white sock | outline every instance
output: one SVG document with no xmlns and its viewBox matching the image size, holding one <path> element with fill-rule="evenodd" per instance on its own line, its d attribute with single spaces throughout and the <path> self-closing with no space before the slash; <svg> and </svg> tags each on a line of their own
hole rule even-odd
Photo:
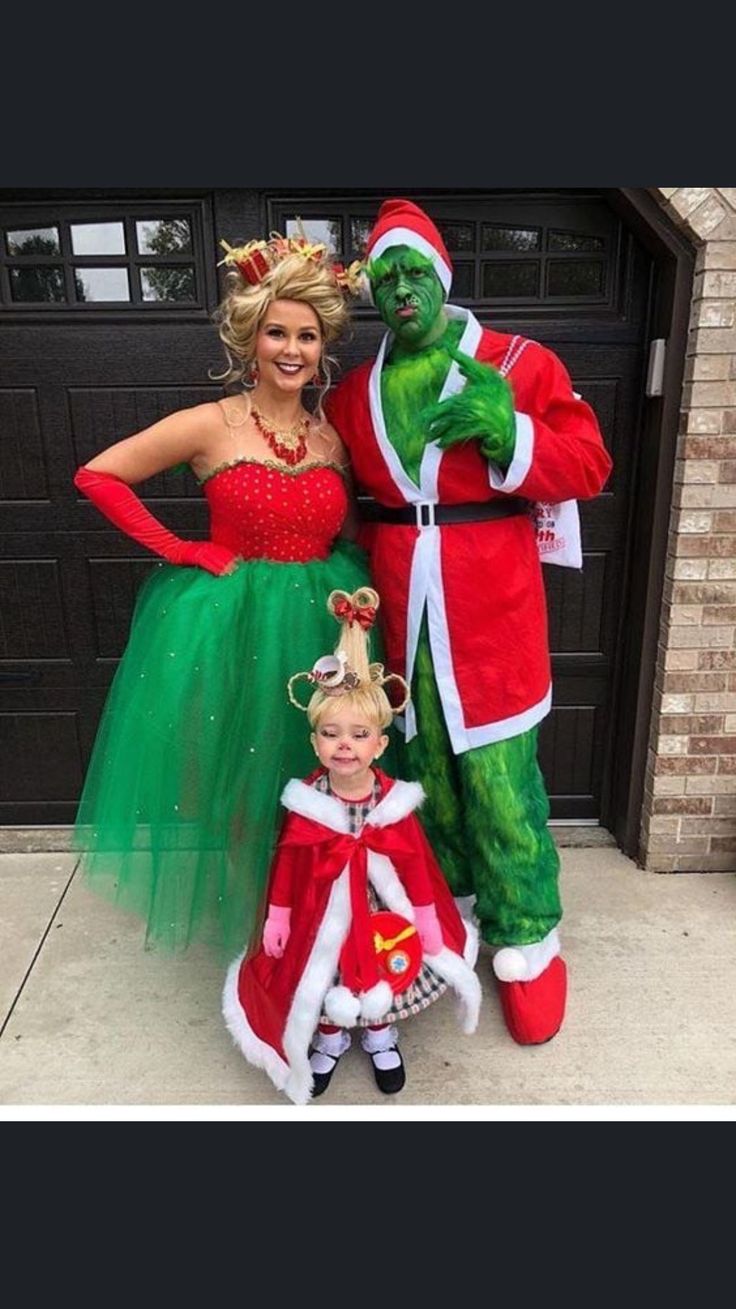
<svg viewBox="0 0 736 1309">
<path fill-rule="evenodd" d="M 398 1035 L 395 1024 L 390 1024 L 378 1030 L 367 1028 L 363 1029 L 361 1040 L 362 1047 L 371 1057 L 375 1066 L 381 1071 L 386 1071 L 399 1067 L 401 1059 L 396 1048 L 398 1041 Z"/>
<path fill-rule="evenodd" d="M 312 1042 L 313 1052 L 310 1056 L 309 1062 L 312 1072 L 322 1074 L 330 1072 L 334 1067 L 335 1059 L 339 1058 L 350 1047 L 351 1039 L 346 1029 L 342 1029 L 334 1033 L 324 1033 L 317 1029 Z"/>
<path fill-rule="evenodd" d="M 560 941 L 555 927 L 540 941 L 527 945 L 502 947 L 495 954 L 492 962 L 495 975 L 502 981 L 532 981 L 541 975 L 553 958 L 560 954 Z"/>
</svg>

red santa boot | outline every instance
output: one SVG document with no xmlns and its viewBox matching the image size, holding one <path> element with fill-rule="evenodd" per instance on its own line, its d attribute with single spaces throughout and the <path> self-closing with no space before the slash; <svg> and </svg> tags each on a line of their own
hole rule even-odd
<svg viewBox="0 0 736 1309">
<path fill-rule="evenodd" d="M 559 1031 L 564 1017 L 567 987 L 567 968 L 560 954 L 560 944 L 557 932 L 554 928 L 543 940 L 532 945 L 505 947 L 498 950 L 493 959 L 493 968 L 497 981 L 503 1012 L 507 1027 L 514 1040 L 523 1045 L 545 1043 Z"/>
</svg>

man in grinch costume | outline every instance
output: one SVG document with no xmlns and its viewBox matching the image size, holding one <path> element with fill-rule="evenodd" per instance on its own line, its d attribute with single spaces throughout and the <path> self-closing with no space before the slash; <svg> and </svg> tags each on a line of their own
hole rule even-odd
<svg viewBox="0 0 736 1309">
<path fill-rule="evenodd" d="M 564 1018 L 567 979 L 557 929 L 561 914 L 558 853 L 547 827 L 550 806 L 537 760 L 537 727 L 551 708 L 550 660 L 540 552 L 554 546 L 559 507 L 565 508 L 568 534 L 577 524 L 575 500 L 598 495 L 612 467 L 593 411 L 572 389 L 566 369 L 552 352 L 535 342 L 485 329 L 467 309 L 447 304 L 453 269 L 440 233 L 426 213 L 407 199 L 384 202 L 367 243 L 367 273 L 374 302 L 387 329 L 376 358 L 351 371 L 330 398 L 329 415 L 349 449 L 358 485 L 375 498 L 377 518 L 366 530 L 374 581 L 379 591 L 388 664 L 410 681 L 413 697 L 404 719 L 406 772 L 425 787 L 422 821 L 455 897 L 472 897 L 483 940 L 495 948 L 493 967 L 509 1032 L 521 1044 L 536 1044 L 554 1037 Z M 571 561 L 580 566 L 579 539 Z"/>
</svg>

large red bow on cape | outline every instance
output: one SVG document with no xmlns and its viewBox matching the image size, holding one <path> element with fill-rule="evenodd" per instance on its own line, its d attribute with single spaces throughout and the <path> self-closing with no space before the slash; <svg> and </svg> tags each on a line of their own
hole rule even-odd
<svg viewBox="0 0 736 1309">
<path fill-rule="evenodd" d="M 318 847 L 319 853 L 313 864 L 315 879 L 335 880 L 349 862 L 349 883 L 353 936 L 357 961 L 356 977 L 343 976 L 345 983 L 354 991 L 366 991 L 380 980 L 371 932 L 368 899 L 367 855 L 369 850 L 387 856 L 398 869 L 417 854 L 415 848 L 395 824 L 379 827 L 366 823 L 358 835 L 339 833 L 311 819 L 305 819 L 292 813 L 289 824 L 279 843 L 280 847 L 291 846 Z"/>
</svg>

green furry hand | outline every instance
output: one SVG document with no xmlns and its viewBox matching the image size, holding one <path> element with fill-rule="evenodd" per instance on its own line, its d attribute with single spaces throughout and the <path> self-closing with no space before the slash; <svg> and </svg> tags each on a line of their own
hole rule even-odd
<svg viewBox="0 0 736 1309">
<path fill-rule="evenodd" d="M 457 363 L 466 381 L 464 390 L 422 411 L 420 419 L 431 440 L 437 440 L 442 450 L 477 437 L 485 457 L 505 469 L 512 462 L 515 446 L 515 423 L 513 394 L 510 385 L 495 368 L 474 359 L 460 351 L 449 349 L 448 352 Z"/>
</svg>

